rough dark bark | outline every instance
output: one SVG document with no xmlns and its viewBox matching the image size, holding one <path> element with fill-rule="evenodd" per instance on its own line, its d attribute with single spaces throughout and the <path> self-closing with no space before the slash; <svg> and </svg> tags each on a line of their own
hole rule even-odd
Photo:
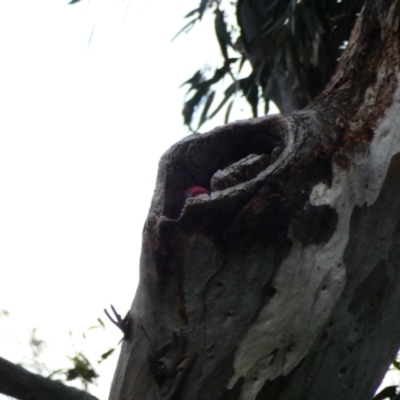
<svg viewBox="0 0 400 400">
<path fill-rule="evenodd" d="M 97 400 L 95 397 L 83 391 L 65 385 L 60 382 L 55 381 L 30 372 L 25 369 L 10 362 L 0 357 L 0 393 L 22 400 Z"/>
<path fill-rule="evenodd" d="M 287 116 L 275 116 L 236 122 L 202 135 L 192 135 L 173 146 L 162 158 L 153 201 L 144 227 L 139 286 L 131 310 L 132 336 L 124 342 L 109 399 L 162 399 L 275 400 L 366 399 L 371 398 L 400 345 L 400 179 L 400 94 L 398 81 L 400 5 L 398 1 L 372 0 L 367 2 L 353 32 L 351 40 L 334 76 L 323 94 L 303 111 Z M 182 194 L 192 183 L 211 189 L 211 196 L 204 195 L 185 201 Z"/>
</svg>

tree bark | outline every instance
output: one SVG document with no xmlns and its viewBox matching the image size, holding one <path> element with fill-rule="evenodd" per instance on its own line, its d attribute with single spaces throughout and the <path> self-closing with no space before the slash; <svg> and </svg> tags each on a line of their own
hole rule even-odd
<svg viewBox="0 0 400 400">
<path fill-rule="evenodd" d="M 55 381 L 30 372 L 25 369 L 10 362 L 0 357 L 0 393 L 22 400 L 97 400 L 95 397 L 83 391 L 65 385 L 60 382 Z"/>
<path fill-rule="evenodd" d="M 203 135 L 191 135 L 173 146 L 161 159 L 155 192 L 143 233 L 139 286 L 128 319 L 132 329 L 123 344 L 109 399 L 164 400 L 222 400 L 367 399 L 372 397 L 400 346 L 400 170 L 399 1 L 369 0 L 366 4 L 354 28 L 350 42 L 331 81 L 323 93 L 303 111 L 286 116 L 272 116 L 235 122 Z M 209 188 L 212 194 L 184 200 L 183 192 L 193 184 Z"/>
</svg>

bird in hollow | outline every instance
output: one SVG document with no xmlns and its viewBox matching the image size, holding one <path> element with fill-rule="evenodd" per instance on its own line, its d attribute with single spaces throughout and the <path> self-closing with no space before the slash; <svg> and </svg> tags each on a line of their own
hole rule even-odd
<svg viewBox="0 0 400 400">
<path fill-rule="evenodd" d="M 206 188 L 199 186 L 194 185 L 185 191 L 184 192 L 185 197 L 186 199 L 191 198 L 199 196 L 197 195 L 205 194 L 209 195 L 210 194 L 208 190 Z"/>
</svg>

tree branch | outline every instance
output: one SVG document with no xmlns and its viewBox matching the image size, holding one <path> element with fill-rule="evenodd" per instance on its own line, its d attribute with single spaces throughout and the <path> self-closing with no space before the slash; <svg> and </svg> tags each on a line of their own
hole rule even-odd
<svg viewBox="0 0 400 400">
<path fill-rule="evenodd" d="M 67 386 L 61 383 L 30 372 L 25 369 L 10 362 L 5 359 L 0 357 L 0 393 L 8 395 L 21 400 L 98 400 L 88 393 L 78 389 Z"/>
</svg>

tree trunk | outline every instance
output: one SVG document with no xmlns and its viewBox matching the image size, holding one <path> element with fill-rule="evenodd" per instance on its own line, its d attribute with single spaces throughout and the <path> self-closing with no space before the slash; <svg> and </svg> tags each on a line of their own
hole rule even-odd
<svg viewBox="0 0 400 400">
<path fill-rule="evenodd" d="M 304 110 L 287 116 L 273 116 L 241 121 L 218 128 L 204 135 L 191 135 L 173 146 L 161 159 L 155 193 L 144 229 L 140 270 L 140 283 L 125 325 L 125 338 L 109 399 L 164 400 L 224 400 L 367 399 L 372 397 L 400 345 L 400 155 L 399 25 L 400 5 L 398 0 L 369 0 L 366 4 L 354 28 L 350 42 L 330 83 L 323 93 Z M 212 193 L 185 200 L 183 192 L 193 184 L 208 188 Z"/>
</svg>

